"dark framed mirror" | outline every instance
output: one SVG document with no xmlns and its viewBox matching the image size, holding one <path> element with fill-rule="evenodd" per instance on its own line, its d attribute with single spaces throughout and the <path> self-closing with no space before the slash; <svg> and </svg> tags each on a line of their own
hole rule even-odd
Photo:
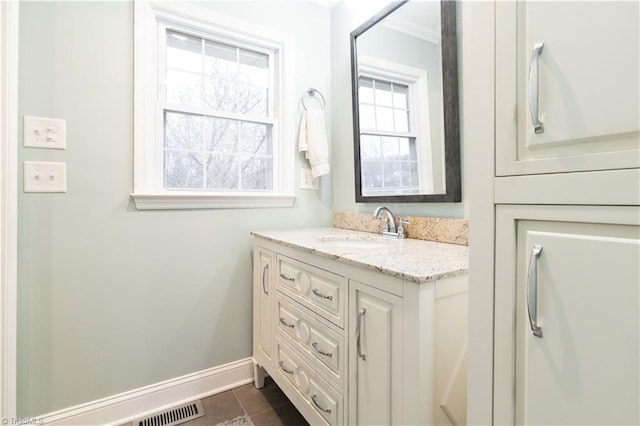
<svg viewBox="0 0 640 426">
<path fill-rule="evenodd" d="M 402 0 L 390 4 L 351 33 L 352 95 L 354 127 L 355 180 L 356 202 L 460 202 L 461 195 L 456 19 L 456 1 L 416 1 Z"/>
</svg>

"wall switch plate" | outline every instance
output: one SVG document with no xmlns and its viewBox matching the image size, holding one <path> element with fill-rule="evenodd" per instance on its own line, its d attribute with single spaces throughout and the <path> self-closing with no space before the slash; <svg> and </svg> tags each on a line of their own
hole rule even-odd
<svg viewBox="0 0 640 426">
<path fill-rule="evenodd" d="M 63 193 L 67 191 L 66 163 L 62 162 L 40 162 L 24 161 L 24 192 L 54 192 Z"/>
<path fill-rule="evenodd" d="M 319 183 L 317 178 L 312 177 L 311 169 L 304 168 L 300 169 L 300 189 L 319 189 Z"/>
<path fill-rule="evenodd" d="M 28 116 L 24 116 L 23 143 L 25 147 L 29 147 L 53 149 L 66 149 L 66 120 Z"/>
</svg>

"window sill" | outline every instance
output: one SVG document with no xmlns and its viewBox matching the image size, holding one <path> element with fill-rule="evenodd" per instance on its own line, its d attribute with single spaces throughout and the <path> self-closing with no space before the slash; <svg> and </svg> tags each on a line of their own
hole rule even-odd
<svg viewBox="0 0 640 426">
<path fill-rule="evenodd" d="M 213 194 L 191 193 L 160 193 L 152 194 L 146 193 L 142 194 L 138 193 L 131 194 L 137 210 L 160 210 L 183 209 L 216 209 L 239 208 L 266 208 L 293 207 L 297 195 L 252 194 Z"/>
</svg>

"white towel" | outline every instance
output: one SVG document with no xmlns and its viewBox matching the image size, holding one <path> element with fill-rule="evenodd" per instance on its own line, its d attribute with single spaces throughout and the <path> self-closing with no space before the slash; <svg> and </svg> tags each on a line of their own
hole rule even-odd
<svg viewBox="0 0 640 426">
<path fill-rule="evenodd" d="M 324 116 L 324 111 L 317 109 L 308 109 L 303 112 L 300 125 L 299 138 L 299 151 L 305 153 L 305 157 L 309 160 L 311 167 L 311 172 L 314 178 L 331 173 L 330 172 L 328 145 Z"/>
</svg>

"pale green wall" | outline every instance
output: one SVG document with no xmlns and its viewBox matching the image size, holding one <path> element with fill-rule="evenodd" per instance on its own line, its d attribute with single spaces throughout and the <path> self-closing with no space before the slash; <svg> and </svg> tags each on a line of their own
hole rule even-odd
<svg viewBox="0 0 640 426">
<path fill-rule="evenodd" d="M 379 204 L 355 203 L 353 137 L 350 68 L 350 33 L 372 16 L 373 12 L 361 14 L 346 6 L 345 2 L 341 2 L 331 10 L 331 67 L 333 108 L 332 113 L 332 139 L 334 170 L 333 208 L 337 211 L 364 212 L 372 212 Z M 464 126 L 461 125 L 462 203 L 385 203 L 396 214 L 437 217 L 468 218 L 468 208 L 466 192 L 464 145 Z M 460 83 L 461 106 L 464 94 L 462 81 Z M 458 3 L 458 16 L 460 16 L 462 5 Z M 462 109 L 460 118 L 462 124 L 464 112 Z M 463 68 L 459 58 L 459 70 Z"/>
<path fill-rule="evenodd" d="M 19 114 L 67 119 L 68 150 L 58 151 L 20 148 L 19 160 L 66 161 L 68 169 L 68 192 L 64 194 L 19 194 L 18 260 L 19 311 L 18 332 L 18 417 L 35 416 L 251 356 L 251 269 L 250 230 L 331 225 L 331 179 L 323 178 L 320 192 L 299 190 L 296 205 L 291 209 L 168 211 L 137 211 L 131 201 L 133 172 L 133 5 L 125 2 L 21 2 Z M 296 60 L 295 93 L 301 93 L 310 85 L 322 90 L 331 106 L 330 81 L 329 10 L 310 4 L 283 2 L 245 3 L 241 5 L 219 4 L 220 9 L 230 13 L 249 11 L 247 18 L 295 35 Z"/>
</svg>

